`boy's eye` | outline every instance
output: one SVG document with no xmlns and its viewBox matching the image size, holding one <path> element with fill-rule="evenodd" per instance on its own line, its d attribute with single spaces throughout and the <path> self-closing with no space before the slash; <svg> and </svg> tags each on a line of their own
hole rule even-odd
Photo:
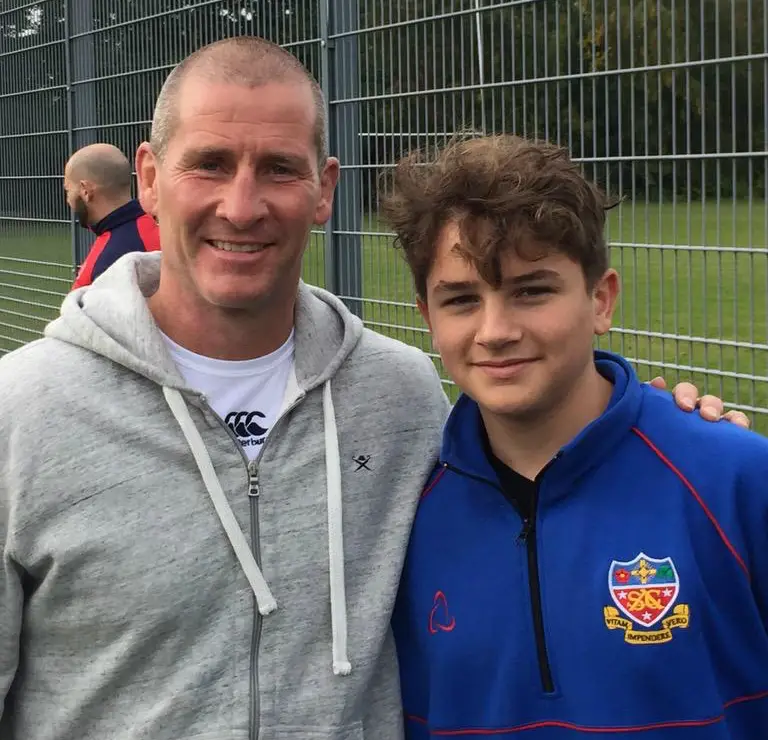
<svg viewBox="0 0 768 740">
<path fill-rule="evenodd" d="M 522 289 L 517 293 L 522 297 L 534 297 L 541 296 L 555 292 L 550 286 L 530 286 Z"/>
<path fill-rule="evenodd" d="M 447 299 L 442 305 L 449 306 L 457 306 L 466 305 L 475 301 L 477 297 L 470 295 L 458 295 Z"/>
</svg>

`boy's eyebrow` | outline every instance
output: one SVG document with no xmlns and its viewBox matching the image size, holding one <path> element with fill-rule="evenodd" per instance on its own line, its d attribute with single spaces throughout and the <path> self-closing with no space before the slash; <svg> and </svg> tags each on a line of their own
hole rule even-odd
<svg viewBox="0 0 768 740">
<path fill-rule="evenodd" d="M 477 281 L 448 281 L 440 280 L 435 287 L 435 292 L 456 292 L 470 290 L 477 287 Z"/>
<path fill-rule="evenodd" d="M 533 281 L 544 280 L 559 279 L 560 275 L 557 271 L 545 268 L 542 268 L 537 270 L 510 278 L 503 282 L 513 285 L 518 285 L 522 283 L 535 282 Z"/>
<path fill-rule="evenodd" d="M 506 279 L 503 283 L 512 286 L 538 281 L 560 279 L 560 274 L 556 271 L 549 269 L 544 268 Z M 458 292 L 476 289 L 480 281 L 450 281 L 440 280 L 435 287 L 435 292 Z"/>
</svg>

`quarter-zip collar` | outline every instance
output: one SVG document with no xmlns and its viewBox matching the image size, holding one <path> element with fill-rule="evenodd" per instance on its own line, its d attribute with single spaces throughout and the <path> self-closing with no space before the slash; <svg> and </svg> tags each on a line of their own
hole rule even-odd
<svg viewBox="0 0 768 740">
<path fill-rule="evenodd" d="M 542 491 L 549 498 L 564 494 L 572 488 L 571 484 L 588 470 L 610 457 L 613 451 L 637 421 L 642 401 L 642 387 L 631 365 L 623 358 L 612 353 L 598 350 L 593 354 L 598 371 L 613 384 L 614 389 L 606 411 L 587 426 L 557 453 L 555 462 L 547 468 L 546 476 L 547 484 Z M 441 463 L 463 473 L 499 486 L 498 476 L 485 451 L 483 443 L 484 429 L 478 404 L 467 396 L 462 394 L 453 408 L 445 427 L 441 451 Z"/>
<path fill-rule="evenodd" d="M 111 212 L 101 220 L 90 226 L 90 230 L 98 236 L 119 226 L 139 218 L 146 214 L 137 200 L 133 199 Z"/>
</svg>

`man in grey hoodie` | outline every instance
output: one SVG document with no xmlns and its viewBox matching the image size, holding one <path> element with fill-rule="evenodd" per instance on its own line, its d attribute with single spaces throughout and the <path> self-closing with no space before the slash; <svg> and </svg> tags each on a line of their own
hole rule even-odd
<svg viewBox="0 0 768 740">
<path fill-rule="evenodd" d="M 398 680 L 389 620 L 417 498 L 435 460 L 448 403 L 431 361 L 419 351 L 365 329 L 334 296 L 300 282 L 301 259 L 311 227 L 329 219 L 339 165 L 327 152 L 324 106 L 320 90 L 293 56 L 258 38 L 222 41 L 195 53 L 171 73 L 158 99 L 151 137 L 136 153 L 142 206 L 159 220 L 162 253 L 125 255 L 92 286 L 71 292 L 43 338 L 0 360 L 0 684 L 2 740 L 396 740 L 402 735 Z"/>
</svg>

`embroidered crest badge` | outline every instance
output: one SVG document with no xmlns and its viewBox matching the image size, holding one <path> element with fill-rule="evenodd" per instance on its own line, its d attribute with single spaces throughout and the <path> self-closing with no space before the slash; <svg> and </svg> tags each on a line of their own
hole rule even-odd
<svg viewBox="0 0 768 740">
<path fill-rule="evenodd" d="M 658 644 L 672 640 L 672 628 L 687 628 L 689 624 L 689 605 L 676 603 L 680 589 L 679 577 L 672 558 L 655 559 L 641 553 L 632 560 L 624 562 L 614 560 L 610 565 L 608 579 L 609 591 L 615 606 L 604 606 L 604 620 L 608 629 L 623 629 L 625 642 L 632 644 Z"/>
</svg>

